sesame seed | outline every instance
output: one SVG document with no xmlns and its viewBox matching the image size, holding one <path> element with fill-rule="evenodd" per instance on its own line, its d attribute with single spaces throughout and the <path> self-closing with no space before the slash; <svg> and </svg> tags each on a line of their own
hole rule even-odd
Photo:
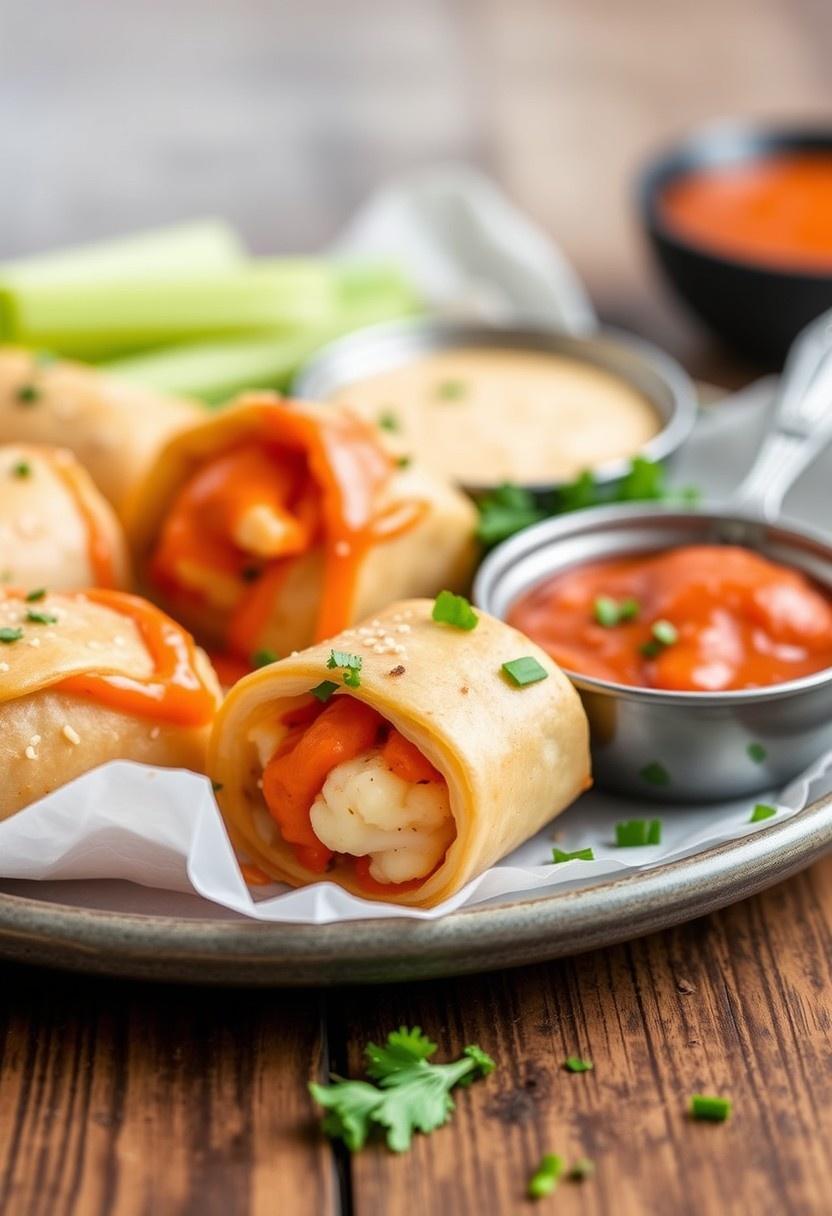
<svg viewBox="0 0 832 1216">
<path fill-rule="evenodd" d="M 81 740 L 80 736 L 77 731 L 75 731 L 73 727 L 67 723 L 65 723 L 62 728 L 62 734 L 68 742 L 74 745 L 78 745 Z"/>
<path fill-rule="evenodd" d="M 42 644 L 40 638 L 35 637 L 28 640 L 28 646 L 36 648 Z"/>
<path fill-rule="evenodd" d="M 38 758 L 38 754 L 33 746 L 29 745 L 25 750 L 25 757 L 30 760 L 35 760 Z"/>
<path fill-rule="evenodd" d="M 41 734 L 33 734 L 30 738 L 30 744 L 33 746 L 37 746 L 41 741 Z"/>
<path fill-rule="evenodd" d="M 0 664 L 0 672 L 4 673 L 10 671 L 10 666 L 8 662 L 2 661 Z"/>
<path fill-rule="evenodd" d="M 384 654 L 386 650 L 384 646 L 379 644 L 375 644 L 372 648 L 373 652 L 377 654 Z"/>
<path fill-rule="evenodd" d="M 154 726 L 150 732 L 150 738 L 154 740 L 158 738 L 160 734 L 160 726 Z"/>
</svg>

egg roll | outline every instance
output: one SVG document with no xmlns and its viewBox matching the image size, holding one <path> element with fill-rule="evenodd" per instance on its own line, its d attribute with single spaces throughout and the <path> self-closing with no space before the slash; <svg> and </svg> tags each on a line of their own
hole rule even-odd
<svg viewBox="0 0 832 1216">
<path fill-rule="evenodd" d="M 195 402 L 158 393 L 106 375 L 81 363 L 52 359 L 13 346 L 0 348 L 0 443 L 19 442 L 59 446 L 70 450 L 91 476 L 100 491 L 119 513 L 159 447 L 176 431 L 199 417 L 201 408 Z"/>
<path fill-rule="evenodd" d="M 374 618 L 323 643 L 251 673 L 230 691 L 217 717 L 210 746 L 209 769 L 230 837 L 246 858 L 272 877 L 298 887 L 325 877 L 357 895 L 417 907 L 436 906 L 535 833 L 576 798 L 589 784 L 588 726 L 577 692 L 549 656 L 508 624 L 480 612 L 473 629 L 463 630 L 434 620 L 430 600 L 412 600 L 391 605 Z M 526 682 L 517 683 L 502 666 L 525 658 Z"/>
<path fill-rule="evenodd" d="M 129 565 L 126 542 L 119 520 L 90 478 L 71 453 L 63 449 L 20 444 L 0 445 L 0 580 L 3 584 L 29 589 L 48 586 L 52 590 L 74 590 L 89 587 L 124 588 L 129 585 Z"/>
<path fill-rule="evenodd" d="M 4 592 L 0 597 L 0 764 L 4 776 L 0 788 L 0 820 L 7 817 L 91 769 L 114 759 L 127 759 L 155 765 L 205 771 L 209 734 L 219 700 L 219 687 L 210 663 L 184 630 L 149 603 L 122 591 L 96 589 L 82 593 Z"/>
<path fill-rule="evenodd" d="M 287 401 L 272 393 L 248 394 L 218 414 L 174 437 L 159 454 L 133 501 L 126 523 L 139 578 L 146 593 L 180 620 L 229 668 L 236 662 L 242 675 L 255 654 L 283 655 L 330 635 L 395 599 L 458 588 L 468 581 L 476 556 L 476 511 L 470 500 L 441 478 L 388 452 L 376 429 L 341 407 Z"/>
</svg>

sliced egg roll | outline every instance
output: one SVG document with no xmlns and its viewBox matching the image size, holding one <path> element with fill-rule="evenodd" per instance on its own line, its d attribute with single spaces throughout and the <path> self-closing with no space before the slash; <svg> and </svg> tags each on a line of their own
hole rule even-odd
<svg viewBox="0 0 832 1216">
<path fill-rule="evenodd" d="M 0 596 L 0 765 L 4 774 L 0 789 L 0 820 L 7 817 L 85 772 L 113 759 L 128 759 L 156 765 L 205 771 L 208 737 L 219 699 L 218 683 L 208 660 L 182 628 L 149 603 L 121 591 L 103 590 L 61 594 L 36 591 L 29 593 L 7 591 Z"/>
<path fill-rule="evenodd" d="M 377 430 L 342 408 L 290 402 L 266 392 L 241 398 L 238 403 L 172 439 L 158 457 L 133 502 L 127 525 L 143 587 L 225 660 L 220 674 L 241 663 L 240 675 L 257 652 L 282 655 L 329 636 L 394 599 L 458 587 L 469 579 L 475 557 L 475 508 L 464 495 L 434 474 L 396 459 L 382 445 Z"/>
<path fill-rule="evenodd" d="M 209 768 L 230 836 L 240 850 L 267 874 L 298 887 L 325 877 L 360 895 L 424 908 L 441 902 L 539 830 L 583 791 L 589 783 L 588 727 L 580 699 L 571 684 L 546 653 L 506 623 L 479 612 L 475 627 L 465 630 L 432 620 L 433 601 L 413 600 L 392 605 L 362 625 L 344 631 L 334 639 L 253 672 L 230 690 L 212 733 Z M 516 679 L 502 668 L 509 663 Z"/>
<path fill-rule="evenodd" d="M 175 431 L 199 418 L 200 406 L 182 398 L 169 397 L 108 376 L 91 367 L 78 363 L 51 359 L 17 348 L 3 346 L 0 350 L 0 442 L 20 442 L 59 446 L 71 450 L 109 502 L 120 512 L 132 490 L 159 448 Z"/>
<path fill-rule="evenodd" d="M 126 543 L 121 526 L 109 504 L 71 453 L 63 449 L 20 444 L 0 445 L 0 579 L 5 585 L 30 589 L 47 586 L 54 591 L 93 587 L 125 587 L 130 583 Z"/>
</svg>

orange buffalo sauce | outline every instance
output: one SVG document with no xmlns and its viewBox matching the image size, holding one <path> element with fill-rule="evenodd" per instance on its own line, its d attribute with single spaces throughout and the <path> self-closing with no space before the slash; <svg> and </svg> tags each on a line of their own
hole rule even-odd
<svg viewBox="0 0 832 1216">
<path fill-rule="evenodd" d="M 832 268 L 832 154 L 821 152 L 782 152 L 745 162 L 695 171 L 668 183 L 659 200 L 659 214 L 664 225 L 686 240 L 728 256 L 779 267 L 820 271 Z"/>
<path fill-rule="evenodd" d="M 84 592 L 83 597 L 122 615 L 134 622 L 153 660 L 154 672 L 147 678 L 130 677 L 119 674 L 85 673 L 65 678 L 54 686 L 71 694 L 93 699 L 123 713 L 182 726 L 200 726 L 211 722 L 216 708 L 215 695 L 200 675 L 196 662 L 196 648 L 192 639 L 180 626 L 148 602 L 123 592 L 97 589 Z"/>
<path fill-rule="evenodd" d="M 314 640 L 334 635 L 349 623 L 360 561 L 371 546 L 412 528 L 426 509 L 423 503 L 405 499 L 380 509 L 378 499 L 393 475 L 394 464 L 367 423 L 335 409 L 313 418 L 299 410 L 271 405 L 260 408 L 253 427 L 244 428 L 230 445 L 206 457 L 171 499 L 151 561 L 151 579 L 172 598 L 210 599 L 210 590 L 201 592 L 181 577 L 182 563 L 217 576 L 229 605 L 226 645 L 228 655 L 247 660 L 267 626 L 293 561 L 316 549 L 323 552 L 323 584 L 317 604 Z M 269 538 L 251 536 L 247 523 L 264 510 L 271 518 Z"/>
<path fill-rule="evenodd" d="M 334 854 L 316 836 L 310 820 L 310 810 L 332 770 L 376 746 L 390 769 L 403 780 L 416 784 L 445 780 L 417 748 L 370 706 L 347 695 L 339 695 L 324 706 L 316 701 L 289 712 L 282 720 L 288 731 L 263 770 L 262 793 L 270 814 L 277 824 L 284 840 L 292 845 L 298 861 L 312 872 L 321 873 L 327 869 Z M 399 883 L 379 883 L 369 874 L 370 857 L 356 857 L 351 859 L 355 875 L 364 890 L 375 893 L 414 890 L 426 880 L 429 875 Z"/>
<path fill-rule="evenodd" d="M 832 600 L 802 574 L 737 546 L 690 546 L 655 554 L 587 564 L 554 576 L 519 599 L 510 610 L 508 621 L 540 644 L 559 664 L 578 674 L 638 687 L 707 692 L 754 688 L 782 683 L 832 666 Z M 601 625 L 603 599 L 619 606 L 632 602 L 619 623 Z"/>
</svg>

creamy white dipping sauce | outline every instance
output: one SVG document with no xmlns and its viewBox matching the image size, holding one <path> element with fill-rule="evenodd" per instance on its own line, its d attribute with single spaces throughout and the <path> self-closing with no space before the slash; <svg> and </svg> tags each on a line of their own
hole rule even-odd
<svg viewBox="0 0 832 1216">
<path fill-rule="evenodd" d="M 454 480 L 471 485 L 503 482 L 529 483 L 568 480 L 609 461 L 634 456 L 661 428 L 661 419 L 647 398 L 610 372 L 556 353 L 505 349 L 461 348 L 427 355 L 396 368 L 356 381 L 331 396 L 389 432 L 398 450 Z"/>
</svg>

